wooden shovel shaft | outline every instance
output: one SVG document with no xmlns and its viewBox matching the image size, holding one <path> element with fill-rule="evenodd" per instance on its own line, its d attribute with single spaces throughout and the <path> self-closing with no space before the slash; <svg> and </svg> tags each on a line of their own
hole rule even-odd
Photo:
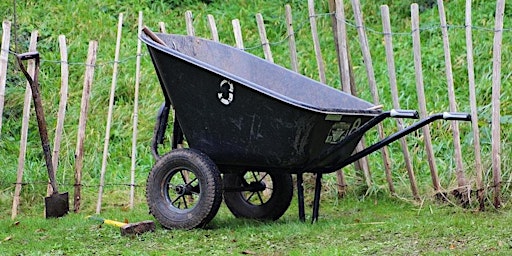
<svg viewBox="0 0 512 256">
<path fill-rule="evenodd" d="M 53 194 L 57 194 L 58 192 L 52 160 L 51 150 L 50 148 L 47 129 L 41 97 L 38 84 L 39 64 L 39 52 L 28 52 L 30 53 L 21 54 L 17 56 L 20 68 L 26 77 L 30 85 L 32 91 L 32 95 L 37 119 L 41 142 L 45 158 L 45 160 L 51 185 L 53 190 Z M 27 60 L 29 59 L 35 59 L 35 68 L 33 78 L 33 80 L 23 64 L 23 60 Z"/>
</svg>

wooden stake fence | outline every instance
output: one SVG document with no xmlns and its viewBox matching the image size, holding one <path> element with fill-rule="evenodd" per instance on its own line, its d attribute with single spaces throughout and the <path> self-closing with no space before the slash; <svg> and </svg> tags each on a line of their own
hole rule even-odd
<svg viewBox="0 0 512 256">
<path fill-rule="evenodd" d="M 21 191 L 22 187 L 23 176 L 25 165 L 25 161 L 27 146 L 28 129 L 29 123 L 31 106 L 32 98 L 32 93 L 30 85 L 27 80 L 24 101 L 23 115 L 22 122 L 20 145 L 20 151 L 18 161 L 17 178 L 15 187 L 15 191 L 13 199 L 12 212 L 11 219 L 15 219 L 17 217 Z M 36 51 L 37 41 L 38 35 L 38 31 L 33 31 L 31 34 L 29 49 L 29 51 Z M 35 68 L 35 64 L 34 60 L 29 60 L 28 63 L 27 70 L 30 75 L 33 76 Z"/>
<path fill-rule="evenodd" d="M 319 77 L 319 81 L 325 84 L 326 84 L 325 67 L 321 51 L 320 43 L 317 30 L 316 16 L 315 9 L 314 0 L 308 0 L 308 6 L 311 31 L 313 42 L 317 65 Z"/>
<path fill-rule="evenodd" d="M 503 30 L 504 0 L 497 0 L 493 55 L 492 116 L 492 159 L 494 204 L 497 208 L 501 206 L 501 178 L 500 105 L 501 77 L 501 45 Z M 484 210 L 484 186 L 477 109 L 471 25 L 471 0 L 466 0 L 466 47 L 468 74 L 475 156 L 476 184 L 480 209 Z M 342 90 L 357 96 L 355 89 L 355 80 L 350 61 L 350 54 L 343 0 L 329 0 L 333 34 L 335 43 Z M 87 59 L 75 156 L 75 212 L 80 212 L 81 188 L 81 181 L 86 123 L 97 52 L 97 42 L 91 40 Z M 379 105 L 379 94 L 362 13 L 359 0 L 351 0 L 361 50 L 372 99 L 374 104 Z M 419 11 L 417 4 L 411 4 L 411 25 L 417 94 L 420 113 L 423 118 L 427 115 L 421 56 Z M 118 66 L 123 14 L 120 13 L 108 114 L 96 213 L 100 213 L 108 155 L 108 150 Z M 389 9 L 385 4 L 381 9 L 386 58 L 393 108 L 400 109 Z M 61 71 L 62 75 L 61 94 L 54 146 L 54 157 L 52 161 L 57 167 L 67 101 L 68 66 L 65 37 L 61 34 L 59 41 L 61 52 Z M 138 41 L 137 50 L 132 147 L 131 155 L 130 208 L 134 207 L 134 195 L 137 146 L 138 105 L 142 43 Z M 457 111 L 446 17 L 443 0 L 438 0 L 438 9 L 443 40 L 447 85 L 450 107 L 451 112 Z M 452 122 L 454 154 L 458 187 L 464 205 L 469 203 L 471 190 L 465 176 L 461 150 L 460 133 L 457 122 Z M 13 207 L 12 218 L 16 217 L 25 159 L 27 133 L 30 110 L 30 88 L 27 88 L 24 109 L 18 171 Z M 308 17 L 320 82 L 326 83 L 326 72 L 317 27 L 317 17 L 314 0 L 308 0 Z M 0 116 L 2 115 L 5 91 L 7 60 L 9 45 L 10 23 L 3 21 L 2 48 L 0 54 Z M 442 194 L 432 143 L 429 126 L 422 127 L 425 146 L 433 187 L 437 195 Z M 292 13 L 290 5 L 285 5 L 288 44 L 290 53 L 291 70 L 299 72 Z M 413 197 L 417 200 L 420 198 L 410 155 L 405 138 L 400 138 L 400 144 L 405 162 Z M 256 13 L 256 19 L 262 48 L 266 59 L 270 62 L 274 61 L 262 14 Z M 387 182 L 391 193 L 395 193 L 392 177 L 391 163 L 388 151 L 383 147 L 382 154 Z M 233 19 L 232 24 L 237 48 L 245 50 L 239 19 Z M 356 169 L 361 168 L 367 186 L 372 187 L 372 180 L 366 157 L 356 164 Z M 207 15 L 208 25 L 212 40 L 219 41 L 217 28 L 213 15 Z M 185 14 L 187 34 L 192 36 L 196 34 L 193 24 L 193 13 L 188 10 Z M 343 172 L 337 172 L 338 193 L 342 195 L 347 184 Z M 384 139 L 384 131 L 380 123 L 377 127 L 379 139 Z M 142 12 L 139 12 L 139 32 L 142 26 Z M 37 40 L 37 31 L 32 34 L 34 42 L 34 51 Z M 398 128 L 403 129 L 403 121 L 396 119 Z M 160 31 L 165 32 L 165 24 L 159 22 Z M 363 148 L 361 140 L 356 150 Z M 512 182 L 512 174 L 508 180 Z M 0 117 L 0 129 L 2 121 Z"/>
<path fill-rule="evenodd" d="M 2 39 L 0 53 L 0 135 L 1 135 L 4 104 L 5 98 L 5 91 L 7 71 L 8 62 L 8 58 L 10 42 L 10 35 L 11 23 L 7 21 L 3 21 L 2 26 Z"/>
<path fill-rule="evenodd" d="M 285 4 L 286 20 L 287 32 L 289 48 L 290 57 L 291 69 L 296 72 L 298 72 L 298 65 L 297 52 L 295 40 L 295 34 L 293 26 L 293 17 L 291 7 L 288 3 L 286 6 Z"/>
<path fill-rule="evenodd" d="M 106 172 L 108 153 L 111 126 L 113 111 L 115 92 L 117 83 L 119 56 L 120 47 L 122 31 L 123 19 L 123 15 L 122 12 L 119 16 L 116 45 L 114 61 L 112 81 L 110 92 L 109 106 L 105 136 L 105 140 L 103 154 L 102 166 L 100 176 L 100 181 L 96 211 L 96 214 L 100 214 L 101 210 L 101 206 L 104 187 L 105 172 Z"/>
<path fill-rule="evenodd" d="M 264 24 L 263 18 L 260 12 L 256 14 L 256 19 L 259 32 L 260 38 L 264 53 L 265 57 L 265 59 L 273 63 L 274 62 L 267 35 Z"/>
<path fill-rule="evenodd" d="M 86 127 L 90 96 L 94 74 L 98 45 L 97 41 L 91 41 L 89 44 L 88 55 L 86 63 L 86 67 L 80 110 L 80 114 L 77 137 L 77 141 L 75 153 L 75 167 L 74 212 L 80 212 L 81 200 L 81 186 L 84 151 L 84 147 Z"/>
<path fill-rule="evenodd" d="M 191 11 L 186 11 L 185 14 L 186 25 L 187 31 L 187 35 L 194 36 L 195 34 L 195 30 L 193 26 L 193 16 Z"/>
<path fill-rule="evenodd" d="M 457 112 L 457 106 L 454 89 L 454 85 L 452 68 L 450 48 L 446 18 L 443 1 L 442 0 L 438 0 L 438 8 L 440 19 L 442 35 L 443 39 L 445 62 L 448 89 L 449 105 L 450 112 Z M 464 172 L 464 167 L 462 161 L 462 155 L 460 141 L 460 135 L 459 126 L 457 121 L 451 121 L 454 147 L 454 158 L 456 166 L 456 174 L 458 186 L 458 195 L 459 199 L 463 205 L 468 205 L 469 203 L 471 189 L 466 187 L 466 180 Z"/>
<path fill-rule="evenodd" d="M 494 201 L 493 203 L 495 208 L 501 208 L 501 139 L 500 108 L 501 100 L 500 102 L 501 86 L 501 62 L 502 48 L 503 24 L 505 5 L 505 0 L 497 0 L 496 6 L 494 43 L 493 48 L 493 62 L 492 85 L 492 126 L 491 130 L 492 152 L 492 162 L 494 194 Z"/>
<path fill-rule="evenodd" d="M 130 192 L 130 196 L 129 205 L 130 209 L 134 209 L 135 178 L 136 163 L 137 151 L 137 137 L 138 131 L 137 127 L 138 123 L 138 105 L 139 91 L 140 79 L 141 59 L 142 43 L 139 38 L 137 45 L 136 69 L 135 76 L 135 84 L 133 116 L 133 131 L 132 142 L 131 165 Z M 139 11 L 138 22 L 138 37 L 140 38 L 143 25 L 143 13 Z"/>
<path fill-rule="evenodd" d="M 357 30 L 360 42 L 361 49 L 365 65 L 371 94 L 375 105 L 379 105 L 380 103 L 374 71 L 373 64 L 370 52 L 368 40 L 363 26 L 363 20 L 362 13 L 359 0 L 352 0 L 353 9 Z M 390 188 L 390 190 L 393 194 L 394 190 L 392 183 L 391 165 L 389 157 L 389 152 L 386 146 L 381 149 L 381 155 L 382 155 L 386 178 Z M 409 175 L 413 197 L 418 200 L 419 196 L 415 178 L 413 173 L 409 173 Z M 384 139 L 385 137 L 382 125 L 380 122 L 377 126 L 378 135 L 380 140 Z"/>
<path fill-rule="evenodd" d="M 244 45 L 242 35 L 240 23 L 241 22 L 237 19 L 233 19 L 232 22 L 234 37 L 235 37 L 236 47 L 242 50 L 244 49 Z"/>
<path fill-rule="evenodd" d="M 393 108 L 397 109 L 401 109 L 399 101 L 398 91 L 397 84 L 396 72 L 393 49 L 392 37 L 391 24 L 390 22 L 389 7 L 386 5 L 381 6 L 381 11 L 383 27 L 384 41 L 385 39 L 386 58 L 391 94 L 392 96 Z M 409 174 L 409 179 L 411 182 L 411 173 L 414 174 L 414 172 L 407 144 L 406 138 L 402 136 L 399 140 L 403 156 L 404 154 L 404 161 L 407 173 Z M 399 130 L 405 129 L 404 127 L 402 119 L 396 119 L 397 126 Z M 415 187 L 411 183 L 411 188 Z"/>
<path fill-rule="evenodd" d="M 423 81 L 423 76 L 421 55 L 420 38 L 419 15 L 419 9 L 418 4 L 411 4 L 411 25 L 413 45 L 414 57 L 414 64 L 416 76 L 416 81 L 417 93 L 419 108 L 420 116 L 423 118 L 427 116 L 426 102 L 425 97 Z M 430 167 L 430 171 L 433 184 L 435 191 L 440 191 L 440 183 L 437 170 L 430 132 L 429 125 L 425 125 L 422 129 L 425 144 L 425 148 L 427 155 L 427 159 Z"/>
<path fill-rule="evenodd" d="M 52 165 L 54 169 L 55 174 L 57 173 L 62 136 L 64 125 L 65 115 L 68 96 L 68 81 L 69 77 L 68 60 L 68 54 L 67 50 L 66 39 L 64 35 L 60 35 L 58 39 L 59 40 L 59 44 L 61 59 L 61 86 L 59 107 L 57 119 L 57 123 L 55 133 L 53 150 L 52 159 Z M 47 196 L 51 195 L 53 192 L 52 186 L 48 183 L 47 190 Z"/>
<path fill-rule="evenodd" d="M 208 20 L 208 22 L 212 38 L 213 41 L 218 42 L 219 42 L 219 38 L 217 28 L 215 21 L 214 16 L 209 14 L 208 16 L 207 14 Z"/>
<path fill-rule="evenodd" d="M 334 2 L 331 0 L 329 2 L 330 12 L 334 11 L 335 15 L 333 16 L 334 20 L 332 23 L 333 25 L 333 33 L 335 41 L 335 46 L 337 51 L 337 55 L 338 67 L 340 75 L 341 81 L 341 90 L 346 93 L 351 94 L 351 77 L 349 65 L 346 27 L 344 22 L 345 18 L 344 9 L 344 4 L 342 0 L 335 0 Z M 344 173 L 342 169 L 336 171 L 338 188 L 338 196 L 343 198 L 346 193 L 346 188 L 348 185 L 346 181 Z M 394 192 L 394 189 L 391 182 L 390 190 Z"/>
<path fill-rule="evenodd" d="M 476 88 L 475 82 L 474 65 L 473 50 L 472 35 L 471 0 L 466 0 L 465 32 L 466 36 L 466 46 L 467 64 L 468 74 L 469 96 L 472 120 L 473 140 L 474 147 L 475 165 L 476 178 L 477 196 L 479 203 L 479 208 L 482 212 L 485 208 L 485 193 L 483 185 L 483 170 L 481 156 L 480 134 L 478 125 L 479 121 L 477 109 Z"/>
</svg>

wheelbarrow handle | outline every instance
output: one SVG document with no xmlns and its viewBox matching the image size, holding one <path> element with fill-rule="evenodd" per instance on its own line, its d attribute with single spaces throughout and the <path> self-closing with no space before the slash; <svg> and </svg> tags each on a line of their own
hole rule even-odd
<svg viewBox="0 0 512 256">
<path fill-rule="evenodd" d="M 399 110 L 394 109 L 390 110 L 390 117 L 401 118 L 405 118 L 418 119 L 419 117 L 418 111 L 414 110 Z"/>
<path fill-rule="evenodd" d="M 471 121 L 471 115 L 467 113 L 445 112 L 443 113 L 435 114 L 427 117 L 413 124 L 408 127 L 401 130 L 379 141 L 372 145 L 367 147 L 360 151 L 352 155 L 343 161 L 338 168 L 342 168 L 372 153 L 409 134 L 437 120 L 443 119 L 446 120 Z"/>
<path fill-rule="evenodd" d="M 444 112 L 443 115 L 443 119 L 446 120 L 465 121 L 471 121 L 471 115 L 467 113 L 459 112 Z"/>
</svg>

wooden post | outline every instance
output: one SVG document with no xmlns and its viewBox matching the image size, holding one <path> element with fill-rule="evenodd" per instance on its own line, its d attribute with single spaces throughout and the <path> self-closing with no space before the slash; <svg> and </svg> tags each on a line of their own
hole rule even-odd
<svg viewBox="0 0 512 256">
<path fill-rule="evenodd" d="M 472 120 L 473 139 L 475 162 L 476 181 L 477 191 L 477 196 L 479 203 L 479 208 L 482 212 L 485 208 L 485 192 L 483 186 L 483 172 L 481 156 L 481 150 L 478 120 L 475 79 L 472 37 L 471 0 L 466 0 L 466 15 L 465 19 L 466 45 L 467 63 L 470 104 Z"/>
<path fill-rule="evenodd" d="M 445 61 L 445 66 L 447 79 L 449 103 L 449 108 L 451 112 L 457 112 L 456 99 L 454 89 L 454 85 L 452 68 L 450 48 L 446 17 L 443 0 L 438 0 L 438 8 L 440 19 L 443 40 Z M 470 188 L 466 187 L 466 181 L 462 159 L 462 154 L 461 150 L 459 126 L 457 121 L 452 121 L 451 123 L 453 135 L 454 151 L 454 155 L 456 167 L 456 175 L 458 184 L 457 195 L 462 205 L 467 206 L 470 202 L 470 197 L 469 193 L 471 192 Z"/>
<path fill-rule="evenodd" d="M 218 42 L 219 42 L 219 38 L 216 23 L 213 15 L 207 14 L 208 22 L 212 38 L 213 41 Z"/>
<path fill-rule="evenodd" d="M 2 124 L 3 108 L 4 110 L 5 93 L 6 79 L 7 73 L 8 59 L 10 39 L 10 35 L 11 23 L 7 21 L 3 21 L 2 26 L 2 39 L 0 53 L 0 136 L 1 134 Z"/>
<path fill-rule="evenodd" d="M 505 0 L 497 0 L 496 7 L 493 52 L 493 63 L 492 86 L 492 126 L 491 130 L 492 138 L 491 137 L 492 145 L 492 162 L 494 194 L 494 198 L 493 203 L 495 208 L 501 208 L 501 132 L 500 115 L 501 117 L 500 109 L 501 77 L 501 63 L 503 28 L 503 24 L 505 5 Z"/>
<path fill-rule="evenodd" d="M 256 14 L 256 19 L 260 37 L 265 57 L 268 61 L 273 62 L 274 62 L 270 48 L 270 45 L 267 36 L 264 24 L 263 18 L 260 12 Z"/>
<path fill-rule="evenodd" d="M 160 22 L 158 23 L 159 27 L 159 31 L 162 33 L 166 33 L 165 24 L 164 22 Z"/>
<path fill-rule="evenodd" d="M 53 150 L 52 159 L 52 164 L 54 168 L 54 172 L 57 173 L 59 156 L 62 137 L 66 108 L 68 96 L 68 82 L 69 78 L 68 57 L 66 39 L 64 35 L 58 36 L 61 59 L 61 86 L 59 107 L 57 119 L 57 123 L 55 133 Z M 52 186 L 48 183 L 47 190 L 47 196 L 51 195 L 53 192 Z"/>
<path fill-rule="evenodd" d="M 416 77 L 416 84 L 418 96 L 419 111 L 421 117 L 427 117 L 426 103 L 424 91 L 423 78 L 421 55 L 420 37 L 419 22 L 419 9 L 418 4 L 411 4 L 411 21 L 413 45 L 414 57 L 414 62 Z M 423 134 L 425 143 L 425 147 L 430 168 L 431 177 L 433 182 L 435 191 L 440 191 L 440 183 L 438 175 L 432 143 L 429 125 L 425 125 L 422 129 Z"/>
<path fill-rule="evenodd" d="M 344 22 L 345 18 L 344 10 L 343 1 L 337 0 L 329 0 L 329 11 L 336 13 L 332 17 L 333 34 L 335 42 L 335 47 L 337 54 L 338 67 L 341 80 L 341 90 L 347 93 L 351 94 L 350 83 L 350 75 L 348 55 L 347 49 L 346 34 L 346 27 Z M 338 187 L 338 197 L 345 197 L 346 191 L 347 183 L 342 169 L 336 171 L 336 175 Z"/>
<path fill-rule="evenodd" d="M 134 104 L 133 115 L 133 130 L 132 143 L 131 166 L 130 193 L 130 200 L 129 205 L 130 209 L 133 209 L 134 205 L 135 181 L 136 158 L 137 156 L 137 135 L 138 131 L 137 127 L 138 123 L 138 99 L 139 95 L 140 75 L 141 57 L 142 45 L 141 40 L 138 40 L 137 47 L 136 67 L 135 80 Z M 138 34 L 140 39 L 143 23 L 143 13 L 139 11 L 138 24 Z"/>
<path fill-rule="evenodd" d="M 27 81 L 24 100 L 24 104 L 23 113 L 21 133 L 20 144 L 20 151 L 18 161 L 17 178 L 15 187 L 15 191 L 13 200 L 11 220 L 17 217 L 21 191 L 22 187 L 23 175 L 25 165 L 25 161 L 27 146 L 28 129 L 29 125 L 30 113 L 32 97 L 32 93 L 31 88 L 29 83 Z M 38 35 L 38 31 L 33 31 L 31 34 L 29 49 L 30 52 L 36 51 L 37 41 Z M 32 77 L 35 69 L 34 60 L 29 60 L 28 62 L 27 71 Z"/>
<path fill-rule="evenodd" d="M 365 65 L 371 94 L 375 105 L 379 105 L 380 103 L 375 77 L 374 70 L 367 37 L 364 28 L 362 13 L 359 0 L 352 0 L 352 3 L 356 25 L 360 42 L 363 58 Z M 381 151 L 385 172 L 387 182 L 391 193 L 395 192 L 392 179 L 391 169 L 391 165 L 389 157 L 389 152 L 386 146 L 381 149 Z M 409 180 L 410 178 L 412 192 L 415 199 L 419 199 L 418 189 L 416 183 L 414 173 L 409 173 Z M 382 124 L 378 124 L 377 129 L 380 141 L 385 138 L 383 129 Z"/>
<path fill-rule="evenodd" d="M 343 0 L 336 0 L 336 29 L 338 36 L 339 41 L 337 44 L 339 45 L 340 51 L 339 51 L 341 63 L 340 73 L 342 82 L 342 90 L 347 93 L 352 95 L 357 96 L 355 85 L 355 81 L 351 64 L 349 47 L 346 30 L 345 21 L 344 5 Z M 354 163 L 355 168 L 357 172 L 362 172 L 363 176 L 368 187 L 372 186 L 371 185 L 371 175 L 368 164 L 367 157 L 364 157 Z M 355 153 L 364 149 L 364 136 L 356 146 Z"/>
<path fill-rule="evenodd" d="M 122 32 L 123 15 L 122 12 L 119 16 L 116 45 L 114 61 L 112 81 L 110 92 L 109 106 L 105 136 L 105 140 L 103 152 L 102 166 L 100 176 L 100 181 L 96 211 L 96 214 L 100 214 L 101 210 L 102 196 L 104 188 L 104 182 L 107 163 L 109 143 L 110 137 L 110 133 L 113 111 L 115 93 L 117 82 L 119 55 Z"/>
<path fill-rule="evenodd" d="M 236 48 L 243 50 L 244 50 L 244 46 L 241 29 L 240 22 L 238 19 L 234 19 L 233 21 L 232 19 L 232 23 L 234 35 L 235 36 Z"/>
<path fill-rule="evenodd" d="M 396 72 L 393 49 L 392 38 L 391 26 L 390 22 L 389 9 L 387 5 L 381 5 L 381 11 L 383 26 L 383 31 L 385 43 L 386 55 L 386 59 L 390 84 L 391 91 L 393 104 L 393 108 L 400 109 L 399 97 L 398 94 Z M 399 139 L 403 155 L 406 168 L 408 174 L 410 173 L 414 174 L 414 172 L 406 139 L 407 138 L 403 137 Z M 402 119 L 396 119 L 398 129 L 400 130 L 404 129 Z M 411 177 L 409 174 L 409 178 Z"/>
<path fill-rule="evenodd" d="M 89 106 L 90 93 L 92 85 L 94 74 L 98 44 L 98 41 L 91 41 L 89 44 L 88 55 L 86 63 L 86 67 L 85 74 L 84 83 L 81 101 L 79 123 L 78 128 L 77 139 L 77 143 L 75 153 L 75 167 L 74 212 L 77 213 L 80 211 L 81 197 L 81 178 L 82 174 L 84 150 L 84 146 L 86 127 L 87 118 Z"/>
<path fill-rule="evenodd" d="M 296 46 L 295 39 L 295 34 L 293 26 L 293 19 L 292 12 L 291 8 L 289 4 L 286 4 L 285 7 L 286 20 L 289 49 L 290 54 L 291 68 L 293 71 L 298 72 L 298 63 Z"/>
<path fill-rule="evenodd" d="M 186 26 L 187 30 L 187 34 L 191 36 L 195 36 L 195 32 L 193 24 L 193 16 L 191 11 L 186 11 L 185 14 Z"/>
<path fill-rule="evenodd" d="M 311 32 L 313 40 L 316 59 L 318 68 L 319 78 L 320 82 L 326 84 L 326 80 L 324 62 L 322 56 L 319 38 L 318 36 L 316 18 L 314 0 L 308 0 L 309 20 L 310 20 Z"/>
</svg>

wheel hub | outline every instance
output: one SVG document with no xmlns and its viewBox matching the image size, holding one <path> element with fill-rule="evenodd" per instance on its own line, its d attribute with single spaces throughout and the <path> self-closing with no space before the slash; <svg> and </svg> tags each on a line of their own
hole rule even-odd
<svg viewBox="0 0 512 256">
<path fill-rule="evenodd" d="M 174 190 L 178 196 L 191 195 L 195 192 L 197 193 L 199 192 L 199 188 L 196 186 L 192 186 L 188 184 L 180 184 L 182 185 L 177 185 Z"/>
</svg>

